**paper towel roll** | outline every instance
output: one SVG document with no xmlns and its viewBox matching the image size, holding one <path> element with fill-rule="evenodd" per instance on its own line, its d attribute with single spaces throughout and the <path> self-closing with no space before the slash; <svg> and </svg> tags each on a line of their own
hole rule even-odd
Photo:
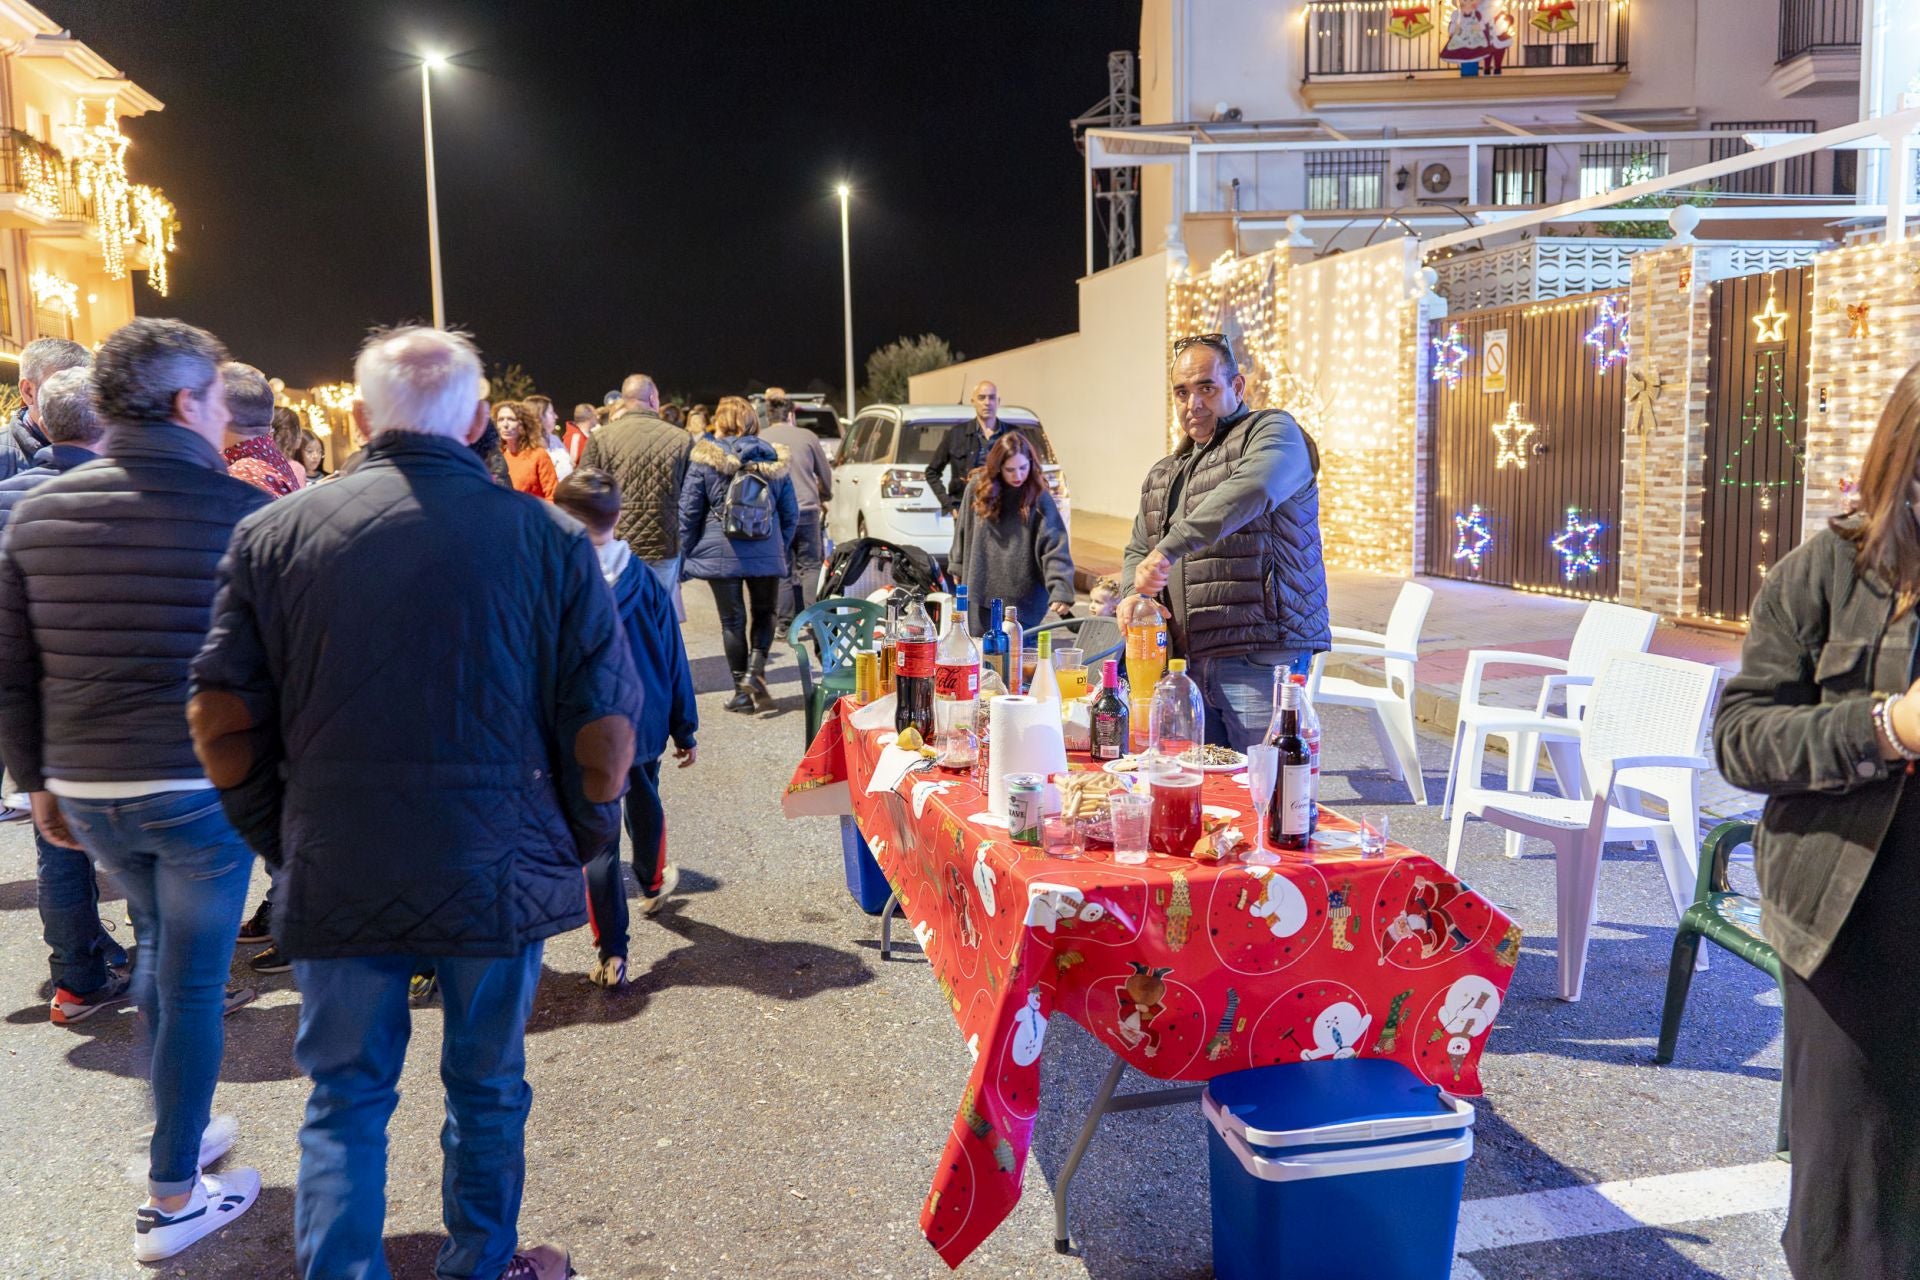
<svg viewBox="0 0 1920 1280">
<path fill-rule="evenodd" d="M 1007 795 L 1005 779 L 1009 774 L 1032 773 L 1045 777 L 1068 770 L 1058 704 L 1024 695 L 1002 695 L 989 702 L 990 763 L 989 810 L 1004 819 L 1007 814 Z M 1056 787 L 1047 785 L 1047 812 L 1058 812 L 1061 804 Z"/>
</svg>

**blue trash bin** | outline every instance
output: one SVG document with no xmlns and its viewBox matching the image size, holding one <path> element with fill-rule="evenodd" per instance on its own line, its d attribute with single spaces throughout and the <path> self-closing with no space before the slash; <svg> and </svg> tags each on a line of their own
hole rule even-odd
<svg viewBox="0 0 1920 1280">
<path fill-rule="evenodd" d="M 881 913 L 891 893 L 891 889 L 852 817 L 841 817 L 841 839 L 847 888 L 864 912 L 870 915 Z"/>
<path fill-rule="evenodd" d="M 1281 1065 L 1232 1073 L 1210 1082 L 1203 1098 L 1210 1158 L 1214 1269 L 1220 1280 L 1447 1280 L 1451 1272 L 1466 1161 L 1472 1151 L 1473 1110 L 1394 1061 L 1358 1059 Z"/>
</svg>

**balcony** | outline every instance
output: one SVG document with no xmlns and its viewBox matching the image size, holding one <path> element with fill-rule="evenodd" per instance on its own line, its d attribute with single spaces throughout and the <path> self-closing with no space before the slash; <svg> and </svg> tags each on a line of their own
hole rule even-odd
<svg viewBox="0 0 1920 1280">
<path fill-rule="evenodd" d="M 1627 6 L 1612 0 L 1518 0 L 1508 6 L 1512 19 L 1497 75 L 1490 59 L 1466 67 L 1478 74 L 1463 75 L 1463 64 L 1441 57 L 1448 44 L 1445 4 L 1438 0 L 1409 3 L 1356 3 L 1352 0 L 1309 0 L 1304 13 L 1305 44 L 1303 100 L 1311 107 L 1473 99 L 1609 99 L 1627 84 Z"/>
<path fill-rule="evenodd" d="M 1851 95 L 1857 92 L 1861 69 L 1862 0 L 1780 0 L 1778 61 L 1767 82 L 1774 93 L 1782 97 L 1803 96 Z"/>
<path fill-rule="evenodd" d="M 55 148 L 20 130 L 0 129 L 0 225 L 25 226 L 39 228 L 91 221 L 93 214 L 93 201 L 82 196 L 76 186 L 71 165 Z"/>
</svg>

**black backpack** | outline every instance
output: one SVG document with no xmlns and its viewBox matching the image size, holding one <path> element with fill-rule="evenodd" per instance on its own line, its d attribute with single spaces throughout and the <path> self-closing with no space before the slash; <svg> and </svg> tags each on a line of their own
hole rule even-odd
<svg viewBox="0 0 1920 1280">
<path fill-rule="evenodd" d="M 776 522 L 776 507 L 772 488 L 765 477 L 748 467 L 744 467 L 728 482 L 723 509 L 723 530 L 727 537 L 748 540 L 763 540 L 771 536 Z"/>
</svg>

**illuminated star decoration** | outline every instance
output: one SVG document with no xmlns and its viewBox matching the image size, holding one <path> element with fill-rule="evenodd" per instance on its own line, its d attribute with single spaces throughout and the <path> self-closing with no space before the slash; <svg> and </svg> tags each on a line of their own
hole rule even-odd
<svg viewBox="0 0 1920 1280">
<path fill-rule="evenodd" d="M 1870 314 L 1871 304 L 1864 302 L 1856 304 L 1847 304 L 1845 309 L 1848 322 L 1848 338 L 1865 338 L 1871 336 Z"/>
<path fill-rule="evenodd" d="M 1492 424 L 1491 429 L 1498 446 L 1495 464 L 1496 470 L 1504 469 L 1510 462 L 1523 471 L 1527 466 L 1527 442 L 1536 429 L 1535 425 L 1521 420 L 1518 404 L 1510 402 L 1504 421 Z"/>
<path fill-rule="evenodd" d="M 1474 503 L 1466 514 L 1456 513 L 1453 518 L 1456 528 L 1456 545 L 1452 556 L 1455 561 L 1466 560 L 1475 572 L 1481 568 L 1482 558 L 1493 538 L 1487 526 L 1482 508 Z"/>
<path fill-rule="evenodd" d="M 1597 374 L 1603 374 L 1615 363 L 1624 361 L 1628 358 L 1627 308 L 1624 303 L 1617 305 L 1610 294 L 1602 299 L 1599 315 L 1585 336 L 1585 343 L 1594 349 L 1594 369 Z"/>
<path fill-rule="evenodd" d="M 1789 318 L 1789 313 L 1779 308 L 1775 296 L 1770 293 L 1763 311 L 1752 318 L 1757 330 L 1756 342 L 1764 344 L 1784 342 L 1784 325 Z"/>
<path fill-rule="evenodd" d="M 1595 571 L 1600 567 L 1600 556 L 1594 545 L 1603 528 L 1602 523 L 1581 521 L 1577 507 L 1568 507 L 1564 530 L 1551 540 L 1552 549 L 1562 558 L 1563 581 L 1572 581 L 1578 574 Z"/>
<path fill-rule="evenodd" d="M 1462 335 L 1458 324 L 1450 324 L 1445 336 L 1431 339 L 1433 355 L 1431 378 L 1437 382 L 1443 381 L 1449 389 L 1455 387 L 1461 378 L 1464 365 L 1470 354 L 1470 349 L 1461 341 Z"/>
</svg>

